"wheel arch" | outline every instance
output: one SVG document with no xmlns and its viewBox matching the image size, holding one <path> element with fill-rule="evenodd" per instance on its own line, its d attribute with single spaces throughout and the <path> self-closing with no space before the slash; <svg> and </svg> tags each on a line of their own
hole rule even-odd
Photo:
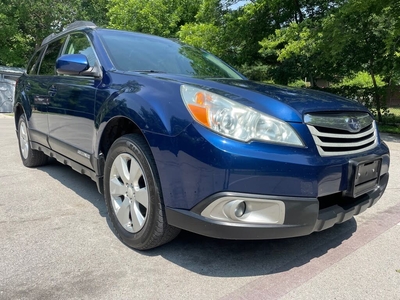
<svg viewBox="0 0 400 300">
<path fill-rule="evenodd" d="M 146 139 L 142 131 L 136 123 L 131 118 L 122 115 L 118 115 L 108 120 L 108 121 L 103 127 L 100 133 L 100 138 L 98 139 L 97 152 L 98 155 L 102 154 L 106 158 L 109 150 L 116 139 L 124 135 L 134 133 L 140 134 L 142 136 Z"/>
<path fill-rule="evenodd" d="M 17 103 L 14 107 L 14 117 L 15 127 L 18 132 L 18 123 L 21 115 L 24 115 L 25 113 L 24 109 L 21 103 Z"/>
</svg>

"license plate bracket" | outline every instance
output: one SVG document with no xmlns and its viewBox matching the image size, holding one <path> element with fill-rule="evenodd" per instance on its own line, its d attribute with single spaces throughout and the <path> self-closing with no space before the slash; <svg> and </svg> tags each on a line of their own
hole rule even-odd
<svg viewBox="0 0 400 300">
<path fill-rule="evenodd" d="M 345 192 L 345 195 L 350 197 L 355 198 L 363 194 L 373 190 L 377 188 L 379 184 L 380 174 L 382 162 L 382 158 L 377 158 L 379 159 L 375 159 L 364 161 L 359 161 L 351 160 L 349 163 L 349 177 L 348 188 Z"/>
</svg>

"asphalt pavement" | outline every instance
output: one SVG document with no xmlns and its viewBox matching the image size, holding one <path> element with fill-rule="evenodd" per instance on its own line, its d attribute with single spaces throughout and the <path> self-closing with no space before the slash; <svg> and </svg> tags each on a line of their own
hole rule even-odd
<svg viewBox="0 0 400 300">
<path fill-rule="evenodd" d="M 385 194 L 375 206 L 349 221 L 322 232 L 299 238 L 263 241 L 230 241 L 207 238 L 183 231 L 175 240 L 164 246 L 145 252 L 135 251 L 122 244 L 112 232 L 103 198 L 97 191 L 95 183 L 66 166 L 54 162 L 42 167 L 29 169 L 23 166 L 19 154 L 13 118 L 0 113 L 0 299 L 215 299 L 400 299 L 400 136 L 384 135 L 384 139 L 390 147 L 391 153 L 390 182 Z"/>
</svg>

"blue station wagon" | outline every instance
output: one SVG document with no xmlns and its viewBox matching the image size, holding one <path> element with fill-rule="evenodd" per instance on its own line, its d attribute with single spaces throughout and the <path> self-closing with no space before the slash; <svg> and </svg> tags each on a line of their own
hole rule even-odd
<svg viewBox="0 0 400 300">
<path fill-rule="evenodd" d="M 91 22 L 79 21 L 70 25 L 65 31 L 47 37 L 31 59 L 24 74 L 17 83 L 14 108 L 17 133 L 22 163 L 29 168 L 45 164 L 50 156 L 82 174 L 88 175 L 96 182 L 99 192 L 103 193 L 110 218 L 116 234 L 126 245 L 139 250 L 154 248 L 171 240 L 183 229 L 206 236 L 225 239 L 270 239 L 300 236 L 323 230 L 350 219 L 375 204 L 381 197 L 388 183 L 389 149 L 380 138 L 374 118 L 368 110 L 358 102 L 321 92 L 267 84 L 250 81 L 212 54 L 173 40 L 139 33 L 99 28 Z"/>
</svg>

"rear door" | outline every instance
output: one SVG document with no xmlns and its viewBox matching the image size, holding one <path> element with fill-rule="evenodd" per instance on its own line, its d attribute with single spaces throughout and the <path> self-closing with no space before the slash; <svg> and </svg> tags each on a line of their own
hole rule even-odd
<svg viewBox="0 0 400 300">
<path fill-rule="evenodd" d="M 61 50 L 64 39 L 59 39 L 36 52 L 28 66 L 26 81 L 24 88 L 27 100 L 29 103 L 29 109 L 26 109 L 26 113 L 31 139 L 33 141 L 49 147 L 47 138 L 49 133 L 47 114 L 49 104 L 53 95 L 51 91 L 52 83 L 56 74 L 55 65 L 56 60 Z"/>
<path fill-rule="evenodd" d="M 52 149 L 87 167 L 92 168 L 93 140 L 95 136 L 94 115 L 96 88 L 100 84 L 100 80 L 89 76 L 80 76 L 58 75 L 52 85 L 54 96 L 49 99 L 48 111 L 49 131 L 49 141 Z M 98 65 L 98 61 L 91 43 L 85 33 L 81 32 L 77 32 L 70 35 L 61 54 L 85 54 L 91 66 Z"/>
</svg>

